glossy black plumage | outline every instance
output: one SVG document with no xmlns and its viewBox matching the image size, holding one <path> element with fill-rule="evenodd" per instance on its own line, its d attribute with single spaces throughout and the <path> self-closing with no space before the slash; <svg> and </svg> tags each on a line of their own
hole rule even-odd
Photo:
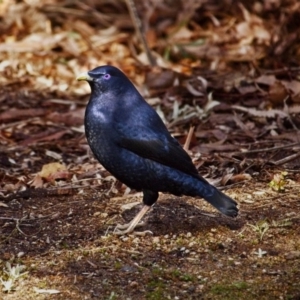
<svg viewBox="0 0 300 300">
<path fill-rule="evenodd" d="M 235 217 L 238 212 L 237 203 L 214 187 L 199 175 L 189 156 L 180 145 L 170 134 L 155 110 L 146 102 L 131 82 L 119 69 L 111 66 L 98 67 L 79 77 L 78 80 L 88 80 L 92 91 L 85 115 L 85 130 L 87 139 L 92 151 L 101 164 L 119 180 L 134 189 L 143 191 L 144 195 L 143 201 L 145 205 L 150 206 L 157 201 L 159 191 L 171 193 L 177 195 L 185 195 L 203 198 L 227 216 Z"/>
</svg>

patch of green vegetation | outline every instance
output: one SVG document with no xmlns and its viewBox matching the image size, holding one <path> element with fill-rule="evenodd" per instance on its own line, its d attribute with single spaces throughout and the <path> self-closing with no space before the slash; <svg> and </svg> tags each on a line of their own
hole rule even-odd
<svg viewBox="0 0 300 300">
<path fill-rule="evenodd" d="M 180 276 L 180 279 L 183 281 L 187 282 L 191 282 L 195 281 L 195 276 L 188 274 L 182 274 L 184 275 Z"/>
<path fill-rule="evenodd" d="M 165 299 L 164 295 L 164 291 L 166 288 L 166 286 L 164 282 L 160 279 L 152 279 L 147 285 L 147 286 L 149 290 L 146 294 L 146 299 L 153 300 L 158 300 Z"/>
<path fill-rule="evenodd" d="M 245 282 L 241 281 L 239 281 L 229 284 L 217 284 L 211 287 L 211 288 L 210 292 L 215 295 L 221 295 L 223 300 L 228 299 L 232 299 L 230 300 L 237 299 L 241 299 L 242 296 L 245 295 L 245 290 L 249 289 L 249 285 Z"/>
<path fill-rule="evenodd" d="M 86 250 L 83 250 L 82 253 L 83 256 L 89 256 L 90 252 Z"/>
<path fill-rule="evenodd" d="M 64 249 L 69 249 L 70 248 L 69 244 L 65 241 L 61 242 L 60 246 Z"/>
<path fill-rule="evenodd" d="M 180 237 L 178 237 L 175 242 L 177 246 L 181 247 L 185 245 L 186 241 Z"/>
<path fill-rule="evenodd" d="M 117 294 L 115 292 L 111 292 L 110 296 L 106 299 L 111 300 L 113 300 L 118 299 Z"/>
<path fill-rule="evenodd" d="M 249 224 L 247 225 L 250 226 L 256 233 L 257 231 L 258 237 L 259 235 L 259 240 L 262 241 L 263 237 L 267 231 L 268 231 L 270 227 L 268 222 L 265 220 L 259 220 L 255 225 Z"/>
<path fill-rule="evenodd" d="M 285 191 L 285 187 L 287 183 L 286 178 L 286 176 L 289 174 L 285 171 L 280 173 L 274 174 L 272 181 L 269 184 L 270 187 L 274 190 L 278 192 L 283 192 Z"/>
<path fill-rule="evenodd" d="M 49 285 L 48 284 L 46 281 L 40 280 L 39 282 L 38 280 L 37 287 L 40 289 L 47 289 Z"/>
<path fill-rule="evenodd" d="M 152 274 L 156 276 L 162 276 L 164 275 L 164 271 L 163 268 L 158 267 L 154 267 L 152 270 Z"/>
<path fill-rule="evenodd" d="M 116 267 L 114 268 L 118 270 L 121 269 L 123 265 L 122 264 L 120 261 L 115 261 L 114 267 Z"/>
<path fill-rule="evenodd" d="M 181 274 L 180 270 L 176 269 L 175 269 L 171 271 L 170 274 L 170 275 L 175 277 L 178 278 L 179 278 Z"/>
<path fill-rule="evenodd" d="M 196 277 L 193 275 L 185 273 L 182 273 L 179 269 L 175 269 L 173 270 L 169 273 L 174 279 L 174 277 L 177 278 L 182 281 L 188 282 L 192 282 L 196 280 Z"/>
</svg>

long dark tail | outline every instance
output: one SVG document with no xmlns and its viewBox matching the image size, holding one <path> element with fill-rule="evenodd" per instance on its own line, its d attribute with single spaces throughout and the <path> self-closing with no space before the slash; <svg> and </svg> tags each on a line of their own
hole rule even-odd
<svg viewBox="0 0 300 300">
<path fill-rule="evenodd" d="M 212 196 L 207 197 L 206 195 L 205 200 L 207 201 L 222 213 L 228 216 L 232 217 L 236 217 L 238 214 L 237 202 L 236 202 L 228 196 L 223 193 L 216 188 L 213 190 L 215 190 Z"/>
</svg>

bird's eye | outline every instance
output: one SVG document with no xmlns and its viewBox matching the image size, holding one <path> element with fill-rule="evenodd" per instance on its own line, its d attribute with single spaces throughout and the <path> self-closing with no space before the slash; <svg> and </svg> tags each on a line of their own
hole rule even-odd
<svg viewBox="0 0 300 300">
<path fill-rule="evenodd" d="M 107 80 L 111 78 L 111 75 L 107 73 L 108 74 L 106 74 L 102 77 Z"/>
</svg>

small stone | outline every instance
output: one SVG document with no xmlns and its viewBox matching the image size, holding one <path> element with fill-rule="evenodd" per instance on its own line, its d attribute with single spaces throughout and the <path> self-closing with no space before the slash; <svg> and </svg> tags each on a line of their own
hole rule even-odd
<svg viewBox="0 0 300 300">
<path fill-rule="evenodd" d="M 160 240 L 159 237 L 154 237 L 153 239 L 153 243 L 159 243 Z"/>
<path fill-rule="evenodd" d="M 19 252 L 17 255 L 18 258 L 23 257 L 25 253 L 23 252 Z"/>
<path fill-rule="evenodd" d="M 139 282 L 133 281 L 131 282 L 130 282 L 129 286 L 135 288 L 136 286 L 137 288 L 139 284 L 137 283 Z"/>
<path fill-rule="evenodd" d="M 195 245 L 196 243 L 197 242 L 193 241 L 191 242 L 190 242 L 188 246 L 191 247 Z"/>
<path fill-rule="evenodd" d="M 137 237 L 135 238 L 134 238 L 132 242 L 135 243 L 137 243 L 141 240 Z"/>
</svg>

